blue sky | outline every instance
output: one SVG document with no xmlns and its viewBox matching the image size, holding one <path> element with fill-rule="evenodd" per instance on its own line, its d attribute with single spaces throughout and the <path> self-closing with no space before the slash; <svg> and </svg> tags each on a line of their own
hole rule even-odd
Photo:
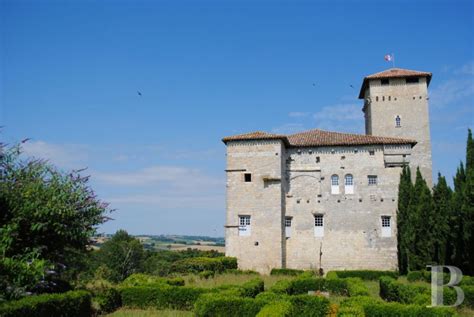
<svg viewBox="0 0 474 317">
<path fill-rule="evenodd" d="M 382 57 L 388 53 L 395 53 L 397 67 L 434 72 L 430 88 L 430 102 L 434 173 L 440 171 L 450 179 L 464 154 L 467 128 L 474 126 L 474 82 L 473 1 L 467 1 L 107 1 L 0 1 L 0 111 L 1 141 L 13 143 L 27 137 L 33 138 L 25 147 L 26 154 L 49 159 L 63 169 L 87 167 L 98 195 L 117 209 L 112 220 L 101 227 L 101 231 L 111 233 L 121 227 L 135 234 L 193 234 L 222 235 L 225 218 L 225 147 L 220 140 L 223 136 L 256 130 L 287 133 L 314 128 L 363 133 L 362 103 L 356 98 L 363 76 L 391 67 Z"/>
</svg>

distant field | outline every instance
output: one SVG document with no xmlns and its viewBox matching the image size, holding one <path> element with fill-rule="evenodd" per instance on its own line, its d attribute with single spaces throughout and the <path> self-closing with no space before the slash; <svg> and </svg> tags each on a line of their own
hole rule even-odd
<svg viewBox="0 0 474 317">
<path fill-rule="evenodd" d="M 181 250 L 185 250 L 189 248 L 196 249 L 204 251 L 215 250 L 219 252 L 225 252 L 225 247 L 223 246 L 203 245 L 191 245 L 185 244 L 187 245 L 179 244 L 172 244 L 170 250 L 174 250 L 178 251 Z"/>
</svg>

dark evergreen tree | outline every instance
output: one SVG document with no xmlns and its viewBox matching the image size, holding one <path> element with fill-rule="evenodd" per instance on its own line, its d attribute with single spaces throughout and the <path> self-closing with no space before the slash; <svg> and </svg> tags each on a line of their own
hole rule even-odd
<svg viewBox="0 0 474 317">
<path fill-rule="evenodd" d="M 466 176 L 462 195 L 463 197 L 462 211 L 464 228 L 463 237 L 465 249 L 464 251 L 464 255 L 463 267 L 465 274 L 474 275 L 474 143 L 471 130 L 469 128 L 468 132 L 468 136 L 466 152 Z"/>
<path fill-rule="evenodd" d="M 451 210 L 452 190 L 447 184 L 446 179 L 439 172 L 438 177 L 438 181 L 433 190 L 434 214 L 433 221 L 434 219 L 434 229 L 433 233 L 434 243 L 432 258 L 435 263 L 442 264 L 446 264 L 448 238 L 450 234 L 449 217 L 452 215 Z"/>
<path fill-rule="evenodd" d="M 413 193 L 413 185 L 411 179 L 411 172 L 409 166 L 405 166 L 400 177 L 399 190 L 397 220 L 398 257 L 399 267 L 399 271 L 403 274 L 407 274 L 407 251 L 408 253 L 407 244 L 407 239 L 406 235 L 407 227 L 410 224 L 408 220 L 408 210 L 410 203 L 411 197 Z"/>
</svg>

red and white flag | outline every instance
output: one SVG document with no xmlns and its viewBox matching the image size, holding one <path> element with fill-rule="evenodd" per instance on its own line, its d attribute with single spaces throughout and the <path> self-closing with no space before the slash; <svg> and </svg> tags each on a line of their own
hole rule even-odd
<svg viewBox="0 0 474 317">
<path fill-rule="evenodd" d="M 388 54 L 384 56 L 385 61 L 389 62 L 393 61 L 393 56 L 392 54 Z"/>
</svg>

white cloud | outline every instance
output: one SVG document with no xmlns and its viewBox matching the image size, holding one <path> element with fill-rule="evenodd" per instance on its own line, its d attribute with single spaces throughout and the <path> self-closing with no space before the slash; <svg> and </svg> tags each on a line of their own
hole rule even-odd
<svg viewBox="0 0 474 317">
<path fill-rule="evenodd" d="M 445 106 L 462 100 L 471 97 L 474 93 L 474 81 L 471 77 L 467 79 L 450 79 L 444 82 L 437 86 L 432 88 L 430 96 L 430 104 L 431 106 L 440 108 Z"/>
<path fill-rule="evenodd" d="M 76 169 L 85 167 L 88 159 L 87 149 L 87 145 L 71 144 L 53 144 L 42 141 L 28 141 L 22 145 L 23 152 L 25 155 L 39 159 L 44 159 L 49 161 L 54 164 L 64 168 L 74 168 Z"/>
<path fill-rule="evenodd" d="M 470 61 L 462 66 L 453 73 L 458 74 L 474 75 L 474 61 Z"/>
</svg>

